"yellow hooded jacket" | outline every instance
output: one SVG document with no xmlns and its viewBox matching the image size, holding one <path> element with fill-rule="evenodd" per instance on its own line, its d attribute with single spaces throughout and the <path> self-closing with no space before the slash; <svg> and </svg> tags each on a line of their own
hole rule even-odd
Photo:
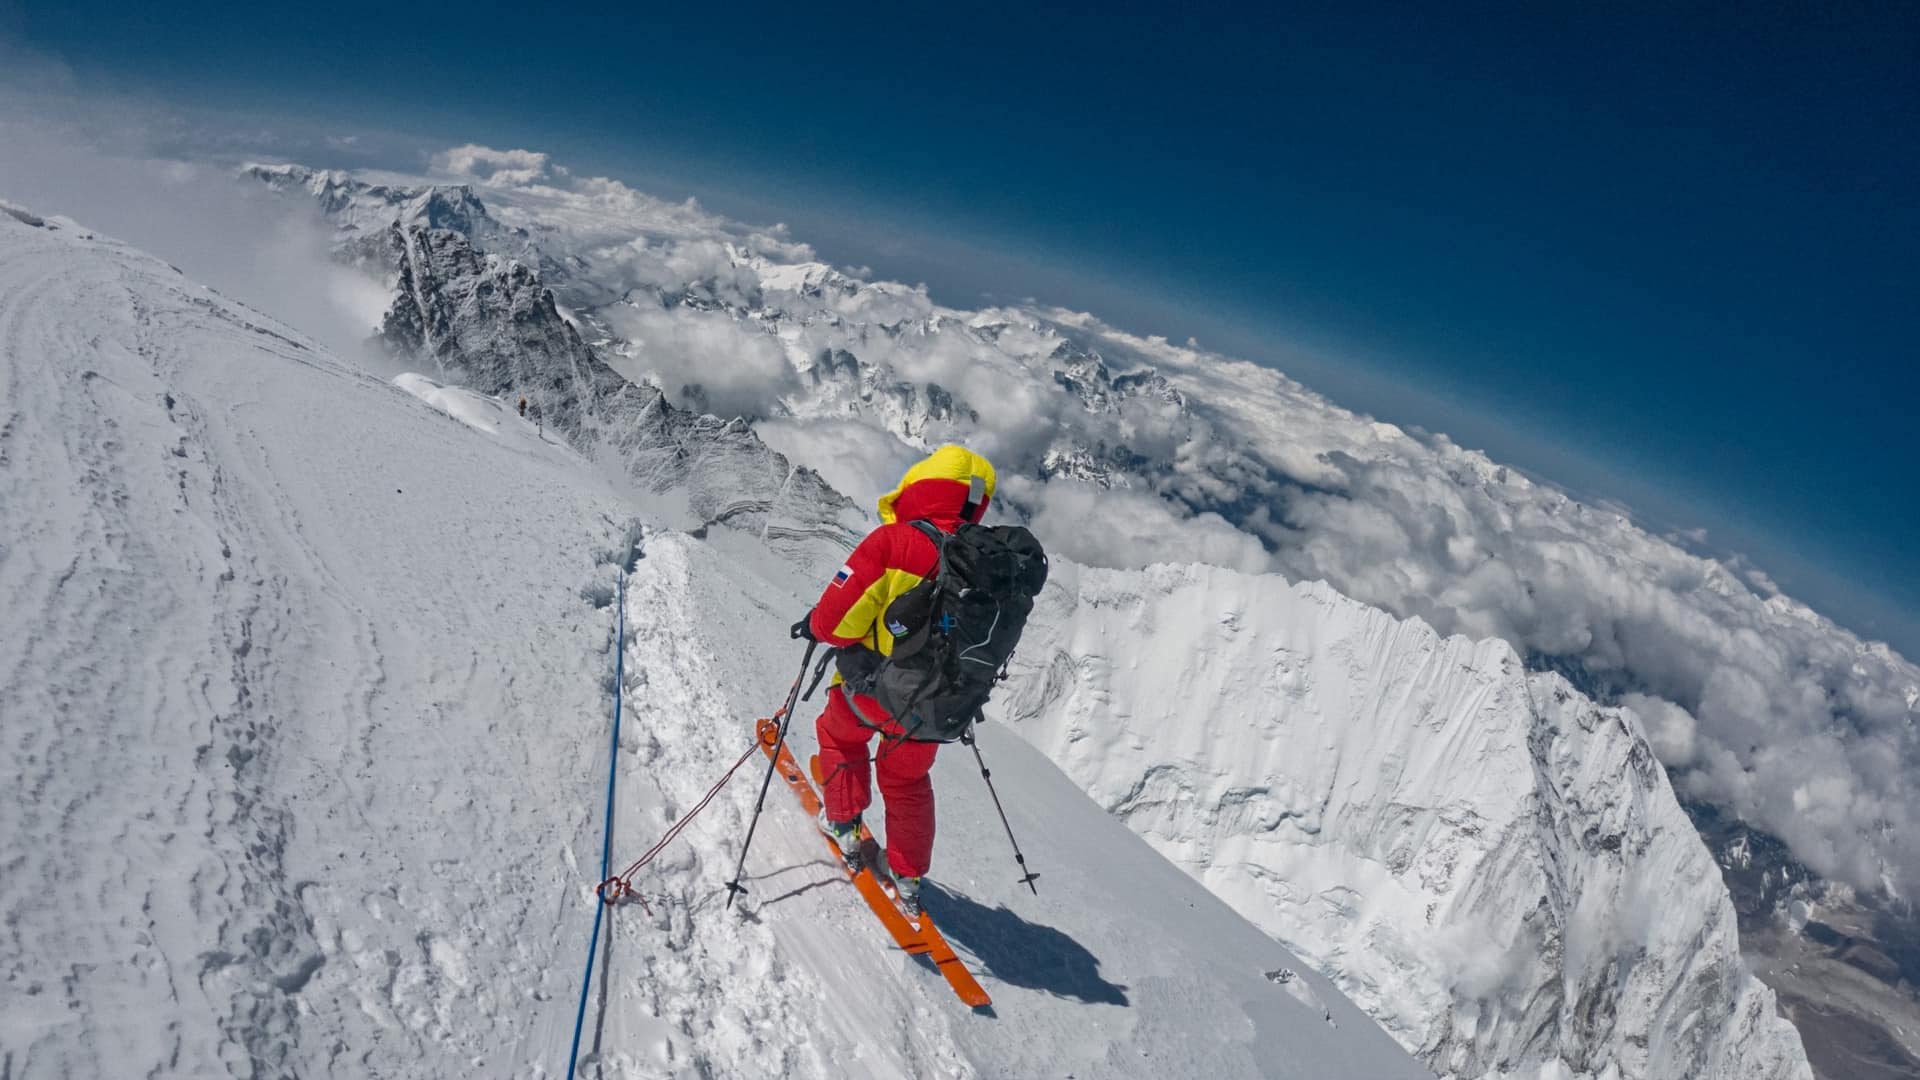
<svg viewBox="0 0 1920 1080">
<path fill-rule="evenodd" d="M 814 606 L 809 626 L 818 640 L 839 647 L 865 647 L 886 656 L 891 652 L 894 638 L 882 618 L 890 603 L 936 572 L 939 552 L 934 542 L 908 522 L 924 519 L 950 535 L 963 522 L 980 522 L 996 490 L 994 467 L 985 457 L 957 444 L 943 445 L 907 471 L 896 488 L 879 498 L 877 509 L 883 524 L 867 536 L 855 549 Z"/>
</svg>

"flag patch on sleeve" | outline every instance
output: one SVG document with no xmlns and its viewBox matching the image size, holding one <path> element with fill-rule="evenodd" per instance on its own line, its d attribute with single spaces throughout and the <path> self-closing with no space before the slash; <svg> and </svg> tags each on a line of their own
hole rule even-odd
<svg viewBox="0 0 1920 1080">
<path fill-rule="evenodd" d="M 838 587 L 844 585 L 850 578 L 853 572 L 849 563 L 848 565 L 843 565 L 833 578 L 832 587 Z"/>
</svg>

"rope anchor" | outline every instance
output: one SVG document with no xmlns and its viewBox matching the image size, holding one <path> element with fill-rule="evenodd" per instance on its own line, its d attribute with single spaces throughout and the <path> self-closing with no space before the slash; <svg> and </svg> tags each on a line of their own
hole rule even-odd
<svg viewBox="0 0 1920 1080">
<path fill-rule="evenodd" d="M 637 901 L 651 916 L 652 908 L 632 884 L 632 878 L 662 853 L 763 746 L 776 752 L 784 741 L 786 729 L 817 644 L 810 641 L 797 678 L 784 705 L 772 718 L 758 720 L 755 741 L 690 810 L 673 823 L 659 840 L 621 873 L 605 877 L 594 889 L 598 901 L 570 1054 L 569 1077 L 576 1075 L 587 1001 L 604 910 Z M 602 870 L 604 876 L 610 871 L 615 776 L 618 757 L 624 648 L 624 575 L 618 582 L 619 619 L 617 625 L 614 704 Z M 774 754 L 769 754 L 770 762 L 732 881 L 726 882 L 730 907 L 735 894 L 747 892 L 740 878 L 772 775 Z M 824 658 L 813 679 L 816 687 L 826 667 Z"/>
<path fill-rule="evenodd" d="M 645 901 L 633 887 L 632 878 L 662 853 L 666 848 L 712 801 L 740 769 L 759 750 L 756 744 L 748 748 L 742 755 L 692 808 L 671 825 L 660 839 L 622 872 L 601 882 L 596 891 L 607 906 L 613 906 L 630 899 L 639 901 L 646 907 Z M 761 720 L 760 724 L 765 725 L 771 721 Z"/>
</svg>

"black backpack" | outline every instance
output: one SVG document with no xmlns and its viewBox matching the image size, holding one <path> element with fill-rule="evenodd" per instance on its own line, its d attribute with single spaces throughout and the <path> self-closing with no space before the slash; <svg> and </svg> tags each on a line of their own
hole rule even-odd
<svg viewBox="0 0 1920 1080">
<path fill-rule="evenodd" d="M 963 735 L 1002 678 L 1049 569 L 1043 547 L 1025 527 L 964 524 L 950 537 L 926 521 L 910 522 L 937 544 L 941 552 L 935 573 L 892 602 L 881 617 L 894 640 L 891 654 L 883 659 L 867 649 L 842 650 L 839 667 L 850 689 L 874 697 L 915 741 L 949 742 Z"/>
</svg>

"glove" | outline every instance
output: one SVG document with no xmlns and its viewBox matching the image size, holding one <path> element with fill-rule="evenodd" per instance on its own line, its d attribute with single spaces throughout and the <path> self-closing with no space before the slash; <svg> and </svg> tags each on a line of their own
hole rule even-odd
<svg viewBox="0 0 1920 1080">
<path fill-rule="evenodd" d="M 790 636 L 797 640 L 802 639 L 812 642 L 818 642 L 810 626 L 812 612 L 810 612 L 790 628 Z"/>
</svg>

